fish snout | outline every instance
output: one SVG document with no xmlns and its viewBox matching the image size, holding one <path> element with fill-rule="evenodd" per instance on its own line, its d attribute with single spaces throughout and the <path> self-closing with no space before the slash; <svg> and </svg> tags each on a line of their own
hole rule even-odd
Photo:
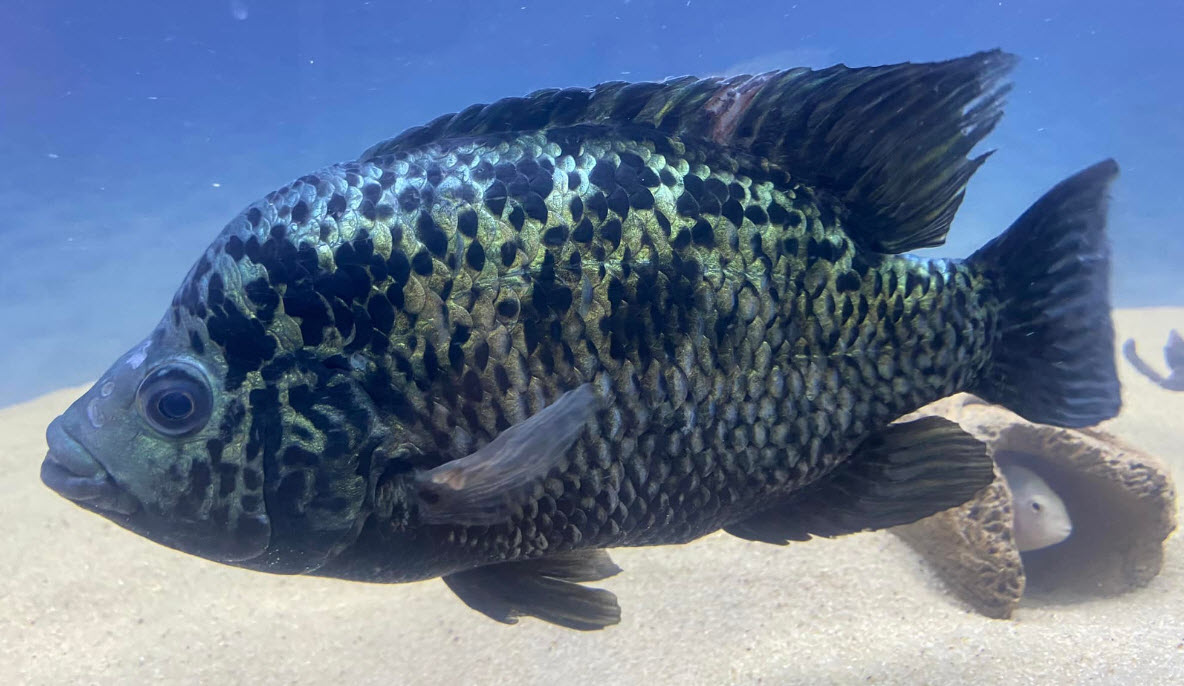
<svg viewBox="0 0 1184 686">
<path fill-rule="evenodd" d="M 48 427 L 46 437 L 49 450 L 42 464 L 41 477 L 44 484 L 59 494 L 85 507 L 107 513 L 126 515 L 134 514 L 139 508 L 139 502 L 115 483 L 106 470 L 79 441 L 70 436 L 65 427 L 63 417 L 58 417 Z"/>
</svg>

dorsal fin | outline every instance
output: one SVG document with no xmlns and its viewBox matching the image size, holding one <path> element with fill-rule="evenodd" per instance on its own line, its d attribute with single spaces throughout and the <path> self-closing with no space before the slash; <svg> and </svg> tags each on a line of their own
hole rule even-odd
<svg viewBox="0 0 1184 686">
<path fill-rule="evenodd" d="M 685 141 L 700 139 L 762 157 L 799 180 L 840 197 L 847 211 L 845 229 L 867 248 L 890 254 L 943 243 L 967 182 L 987 154 L 968 159 L 966 155 L 997 123 L 1006 86 L 999 82 L 1015 61 L 1011 55 L 995 50 L 944 62 L 855 68 L 839 65 L 816 71 L 800 68 L 751 76 L 706 78 L 682 77 L 659 83 L 604 83 L 591 89 L 547 89 L 446 115 L 373 146 L 361 156 L 361 161 L 450 139 L 586 125 L 651 128 Z"/>
</svg>

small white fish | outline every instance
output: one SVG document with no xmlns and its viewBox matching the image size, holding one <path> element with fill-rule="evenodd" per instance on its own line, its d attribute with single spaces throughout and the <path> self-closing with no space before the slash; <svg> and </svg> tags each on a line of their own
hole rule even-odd
<svg viewBox="0 0 1184 686">
<path fill-rule="evenodd" d="M 1042 478 L 1029 469 L 1015 465 L 1004 465 L 1001 469 L 1013 496 L 1014 512 L 1014 533 L 1017 546 L 1021 552 L 1035 550 L 1055 545 L 1067 539 L 1072 534 L 1072 522 L 1063 501 Z"/>
</svg>

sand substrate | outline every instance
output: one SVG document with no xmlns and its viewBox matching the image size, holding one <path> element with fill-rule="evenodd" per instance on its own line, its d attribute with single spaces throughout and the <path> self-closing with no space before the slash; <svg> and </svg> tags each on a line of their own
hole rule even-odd
<svg viewBox="0 0 1184 686">
<path fill-rule="evenodd" d="M 602 584 L 619 595 L 624 617 L 621 625 L 588 635 L 526 619 L 514 627 L 501 626 L 465 607 L 438 581 L 392 586 L 273 576 L 218 565 L 161 547 L 80 509 L 45 488 L 38 479 L 46 424 L 83 390 L 67 389 L 0 411 L 0 683 L 145 683 L 360 684 L 579 683 L 618 684 L 863 684 L 1053 683 L 1184 684 L 1184 547 L 1178 534 L 1168 540 L 1163 572 L 1146 588 L 1119 597 L 1067 604 L 1024 600 L 1011 621 L 985 619 L 956 601 L 904 542 L 883 532 L 777 547 L 747 542 L 718 533 L 688 546 L 617 550 L 611 554 L 625 572 Z M 1122 362 L 1125 410 L 1106 428 L 1170 464 L 1178 484 L 1184 483 L 1184 394 L 1161 391 Z M 1144 358 L 1162 369 L 1161 349 L 1170 327 L 1184 328 L 1184 307 L 1117 312 L 1119 337 L 1134 337 Z"/>
</svg>

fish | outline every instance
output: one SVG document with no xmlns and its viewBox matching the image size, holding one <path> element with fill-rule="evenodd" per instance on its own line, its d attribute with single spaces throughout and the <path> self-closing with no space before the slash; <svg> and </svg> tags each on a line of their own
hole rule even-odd
<svg viewBox="0 0 1184 686">
<path fill-rule="evenodd" d="M 1019 551 L 1024 552 L 1046 548 L 1060 543 L 1069 538 L 1073 530 L 1071 518 L 1063 501 L 1047 482 L 1030 469 L 1017 465 L 1001 465 L 1000 469 L 1012 494 L 1015 542 Z"/>
<path fill-rule="evenodd" d="M 1000 119 L 1013 57 L 997 50 L 941 62 L 776 71 L 762 74 L 548 89 L 465 108 L 375 144 L 356 159 L 309 173 L 252 203 L 226 225 L 187 273 L 160 323 L 49 426 L 41 479 L 61 496 L 163 546 L 246 569 L 377 583 L 441 579 L 468 606 L 504 624 L 530 617 L 575 630 L 598 630 L 621 621 L 616 594 L 590 584 L 619 573 L 608 548 L 684 544 L 718 531 L 776 545 L 898 526 L 961 504 L 994 480 L 992 463 L 983 444 L 946 419 L 895 420 L 931 401 L 966 390 L 1034 421 L 1068 427 L 1090 425 L 1116 414 L 1120 405 L 1108 297 L 1107 189 L 1118 172 L 1113 159 L 1095 164 L 1053 187 L 1004 232 L 966 259 L 927 259 L 909 252 L 943 243 L 972 175 L 990 153 L 971 153 Z"/>
</svg>

